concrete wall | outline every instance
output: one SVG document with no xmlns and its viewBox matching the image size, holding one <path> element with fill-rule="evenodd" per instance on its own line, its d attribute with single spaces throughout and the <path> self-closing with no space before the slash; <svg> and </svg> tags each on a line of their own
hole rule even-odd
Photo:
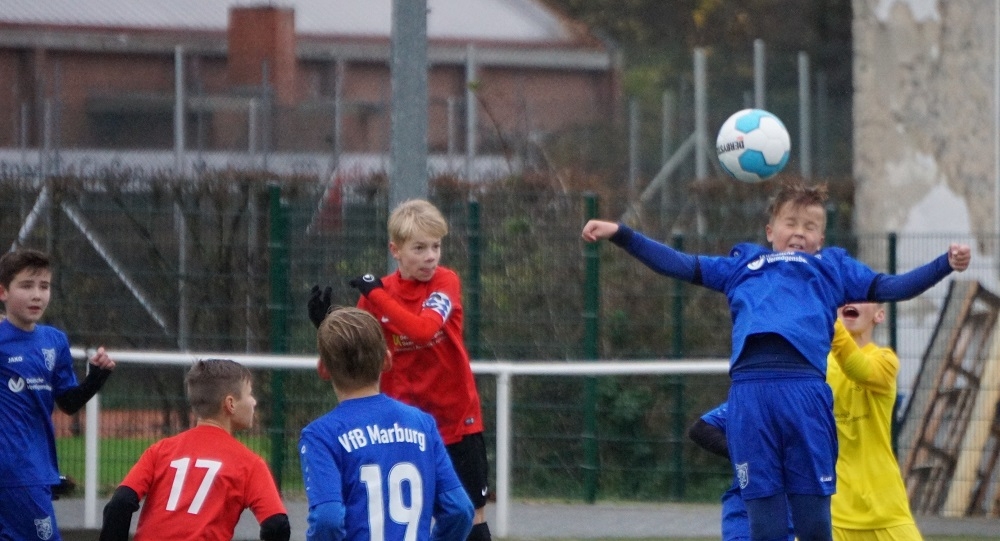
<svg viewBox="0 0 1000 541">
<path fill-rule="evenodd" d="M 857 231 L 862 234 L 900 233 L 899 271 L 906 271 L 943 253 L 951 241 L 968 242 L 973 248 L 973 268 L 957 278 L 981 280 L 991 291 L 998 292 L 996 275 L 997 125 L 995 56 L 997 49 L 996 20 L 1000 4 L 995 0 L 854 0 L 854 172 L 856 181 L 855 216 Z M 899 304 L 900 329 L 901 359 L 901 390 L 905 390 L 936 320 L 940 303 L 924 298 Z M 887 247 L 874 244 L 862 247 L 859 256 L 874 267 L 885 271 Z M 941 297 L 946 286 L 941 284 L 938 288 Z"/>
</svg>

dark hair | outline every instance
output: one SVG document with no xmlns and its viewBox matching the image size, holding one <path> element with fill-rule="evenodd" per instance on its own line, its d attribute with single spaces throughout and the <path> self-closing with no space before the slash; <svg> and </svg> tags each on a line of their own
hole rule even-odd
<svg viewBox="0 0 1000 541">
<path fill-rule="evenodd" d="M 206 359 L 196 361 L 185 376 L 185 386 L 190 405 L 195 414 L 200 418 L 212 417 L 220 412 L 222 403 L 227 395 L 242 399 L 243 384 L 252 381 L 252 375 L 248 368 L 237 362 L 226 359 Z"/>
<path fill-rule="evenodd" d="M 369 312 L 353 307 L 342 307 L 333 310 L 326 317 L 318 329 L 317 342 L 321 362 L 331 376 L 335 386 L 340 389 L 351 390 L 378 382 L 385 363 L 387 348 L 380 324 Z"/>
<path fill-rule="evenodd" d="M 33 249 L 23 248 L 8 252 L 0 257 L 0 284 L 5 288 L 9 288 L 11 282 L 18 273 L 25 269 L 42 270 L 46 270 L 50 268 L 50 258 L 43 252 Z"/>
<path fill-rule="evenodd" d="M 818 206 L 823 207 L 828 198 L 828 189 L 825 183 L 812 186 L 807 186 L 799 179 L 784 180 L 780 185 L 776 193 L 772 197 L 768 209 L 769 222 L 775 219 L 785 204 L 790 203 L 795 207 Z"/>
</svg>

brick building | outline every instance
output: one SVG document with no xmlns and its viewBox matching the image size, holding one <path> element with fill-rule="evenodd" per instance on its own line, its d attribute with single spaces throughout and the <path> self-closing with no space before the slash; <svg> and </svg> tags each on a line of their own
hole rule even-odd
<svg viewBox="0 0 1000 541">
<path fill-rule="evenodd" d="M 391 0 L 289 0 L 283 3 L 246 4 L 229 0 L 71 0 L 16 2 L 0 13 L 0 148 L 135 151 L 176 149 L 174 112 L 181 109 L 176 97 L 183 95 L 184 152 L 384 153 L 389 149 Z M 474 126 L 477 151 L 487 154 L 507 150 L 571 126 L 614 118 L 619 96 L 616 53 L 576 23 L 532 0 L 428 0 L 428 140 L 430 153 L 463 153 L 468 127 Z M 475 121 L 467 121 L 465 106 L 469 86 L 475 90 Z"/>
</svg>

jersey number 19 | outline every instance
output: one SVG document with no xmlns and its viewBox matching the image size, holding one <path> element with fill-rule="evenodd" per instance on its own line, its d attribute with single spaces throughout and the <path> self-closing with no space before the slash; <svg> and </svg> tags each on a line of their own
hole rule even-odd
<svg viewBox="0 0 1000 541">
<path fill-rule="evenodd" d="M 388 515 L 394 522 L 406 526 L 404 541 L 416 541 L 423 503 L 423 493 L 422 480 L 419 470 L 411 463 L 398 463 L 391 468 L 388 477 Z M 360 471 L 360 478 L 366 487 L 368 498 L 368 514 L 370 530 L 370 540 L 375 541 L 385 541 L 385 513 L 383 507 L 383 491 L 381 467 L 377 464 L 361 466 Z M 408 487 L 408 498 L 404 498 L 404 487 Z M 411 504 L 406 505 L 407 499 Z"/>
</svg>

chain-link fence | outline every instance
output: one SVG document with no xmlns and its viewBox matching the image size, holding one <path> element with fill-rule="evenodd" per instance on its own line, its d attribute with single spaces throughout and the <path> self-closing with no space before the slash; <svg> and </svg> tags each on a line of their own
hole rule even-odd
<svg viewBox="0 0 1000 541">
<path fill-rule="evenodd" d="M 315 334 L 304 307 L 312 285 L 332 285 L 335 304 L 354 305 L 358 295 L 346 285 L 350 278 L 366 272 L 383 272 L 388 264 L 384 178 L 332 193 L 312 178 L 272 178 L 244 173 L 220 173 L 189 179 L 122 173 L 95 178 L 3 179 L 0 185 L 0 241 L 42 248 L 54 257 L 53 299 L 44 320 L 67 331 L 74 346 L 117 349 L 313 353 Z M 462 276 L 467 345 L 475 360 L 574 360 L 588 358 L 587 344 L 594 343 L 600 359 L 729 357 L 730 320 L 724 297 L 713 292 L 657 276 L 610 245 L 600 246 L 597 279 L 589 281 L 580 229 L 589 214 L 613 218 L 621 204 L 552 188 L 558 185 L 520 177 L 472 187 L 436 178 L 431 198 L 442 209 L 452 228 L 443 245 L 443 262 Z M 597 468 L 598 497 L 655 500 L 715 500 L 732 480 L 728 465 L 687 443 L 683 430 L 698 416 L 726 398 L 726 376 L 620 376 L 591 379 L 541 376 L 519 379 L 513 390 L 513 484 L 516 496 L 582 498 L 589 468 Z M 101 490 L 112 490 L 148 443 L 188 427 L 192 421 L 183 398 L 182 369 L 122 365 L 102 392 Z M 258 402 L 258 427 L 240 436 L 252 448 L 272 460 L 286 495 L 302 493 L 294 445 L 300 428 L 336 403 L 330 389 L 311 374 L 289 371 L 257 371 L 255 386 Z M 713 234 L 662 234 L 659 220 L 641 216 L 643 229 L 688 252 L 722 254 L 738 241 L 763 241 L 763 197 L 737 197 L 727 188 L 695 190 L 688 214 L 670 222 L 672 228 L 701 221 Z M 840 201 L 830 207 L 829 243 L 845 246 L 878 270 L 903 272 L 944 251 L 951 238 L 855 236 L 846 228 Z M 936 319 L 948 291 L 945 284 L 900 307 L 878 338 L 899 348 L 905 372 L 900 379 L 903 392 L 932 335 L 952 323 Z M 82 419 L 57 415 L 60 462 L 65 473 L 81 478 L 83 468 Z M 597 462 L 584 455 L 585 396 L 593 400 L 598 445 Z M 495 418 L 494 377 L 480 375 L 478 382 L 487 421 Z M 587 323 L 587 297 L 598 299 L 596 336 Z M 993 276 L 984 258 L 978 258 L 971 276 Z M 981 385 L 996 396 L 996 380 Z M 487 426 L 490 447 L 496 434 Z M 978 428 L 993 420 L 977 418 Z"/>
</svg>

